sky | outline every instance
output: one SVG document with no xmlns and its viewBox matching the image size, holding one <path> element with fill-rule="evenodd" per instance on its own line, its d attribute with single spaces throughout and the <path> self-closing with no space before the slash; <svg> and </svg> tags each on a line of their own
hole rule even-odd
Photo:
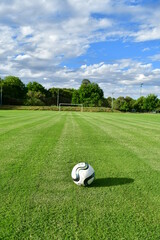
<svg viewBox="0 0 160 240">
<path fill-rule="evenodd" d="M 26 84 L 31 81 L 38 82 L 48 89 L 52 87 L 65 88 L 79 88 L 83 79 L 87 78 L 92 82 L 97 83 L 103 89 L 105 97 L 112 96 L 116 97 L 121 96 L 130 96 L 136 99 L 142 95 L 146 96 L 151 93 L 156 94 L 160 99 L 160 0 L 36 0 L 32 1 L 24 0 L 0 0 L 0 78 L 10 75 L 17 76 Z"/>
</svg>

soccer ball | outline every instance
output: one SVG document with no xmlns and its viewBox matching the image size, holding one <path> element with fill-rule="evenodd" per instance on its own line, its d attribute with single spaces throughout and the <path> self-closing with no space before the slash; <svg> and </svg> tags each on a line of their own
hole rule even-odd
<svg viewBox="0 0 160 240">
<path fill-rule="evenodd" d="M 91 185 L 90 184 L 93 182 L 95 175 L 94 169 L 87 163 L 83 162 L 81 163 L 79 163 L 73 167 L 71 174 L 71 176 L 75 184 L 85 186 Z"/>
</svg>

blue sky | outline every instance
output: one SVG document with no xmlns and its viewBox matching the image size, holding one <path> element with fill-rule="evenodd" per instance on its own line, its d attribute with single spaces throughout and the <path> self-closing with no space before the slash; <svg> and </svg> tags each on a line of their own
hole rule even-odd
<svg viewBox="0 0 160 240">
<path fill-rule="evenodd" d="M 140 95 L 140 86 L 143 82 L 142 94 L 146 96 L 148 94 L 153 93 L 160 97 L 160 10 L 160 0 L 90 0 L 36 0 L 32 1 L 24 0 L 0 0 L 0 77 L 3 78 L 8 75 L 14 75 L 19 77 L 25 83 L 32 81 L 36 81 L 48 88 L 55 86 L 58 87 L 79 88 L 82 79 L 86 78 L 99 84 L 104 91 L 105 97 L 111 96 L 111 93 L 114 92 L 115 97 L 128 95 L 137 99 Z"/>
</svg>

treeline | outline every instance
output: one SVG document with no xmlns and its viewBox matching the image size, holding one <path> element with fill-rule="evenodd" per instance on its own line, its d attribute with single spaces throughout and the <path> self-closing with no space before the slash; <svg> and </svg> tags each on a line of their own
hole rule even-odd
<svg viewBox="0 0 160 240">
<path fill-rule="evenodd" d="M 42 85 L 36 82 L 29 82 L 26 86 L 18 77 L 12 76 L 8 76 L 3 79 L 0 79 L 0 86 L 2 90 L 1 97 L 1 104 L 6 105 L 15 105 L 38 106 L 54 106 L 60 103 L 77 104 L 82 104 L 86 107 L 105 107 L 110 108 L 113 110 L 117 110 L 125 112 L 150 112 L 155 111 L 160 112 L 160 101 L 156 95 L 150 94 L 146 97 L 142 96 L 136 100 L 128 96 L 124 97 L 121 96 L 116 99 L 112 99 L 111 97 L 105 98 L 103 91 L 99 86 L 99 85 L 86 79 L 83 80 L 79 89 L 57 88 L 54 87 L 49 89 L 45 89 Z"/>
<path fill-rule="evenodd" d="M 128 96 L 126 97 L 119 97 L 116 99 L 114 99 L 114 105 L 113 105 L 115 110 L 117 110 L 125 112 L 160 112 L 160 101 L 156 95 L 154 94 L 150 94 L 146 97 L 142 96 L 136 100 L 135 100 Z"/>
<path fill-rule="evenodd" d="M 54 88 L 54 87 L 47 90 L 40 84 L 36 82 L 29 82 L 26 86 L 18 77 L 12 76 L 8 76 L 3 79 L 4 80 L 0 79 L 0 87 L 2 84 L 2 99 L 3 105 L 16 105 L 37 106 L 45 106 L 57 105 L 57 97 L 59 94 L 59 101 L 66 103 L 71 103 L 72 101 L 72 97 L 74 90 L 75 89 L 70 89 L 62 88 L 64 89 Z"/>
</svg>

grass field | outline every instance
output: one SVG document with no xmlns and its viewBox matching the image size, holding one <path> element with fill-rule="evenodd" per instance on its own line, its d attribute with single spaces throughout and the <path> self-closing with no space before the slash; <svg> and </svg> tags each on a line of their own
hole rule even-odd
<svg viewBox="0 0 160 240">
<path fill-rule="evenodd" d="M 148 114 L 95 113 L 62 112 L 42 111 L 6 111 L 0 110 L 0 117 L 0 239 L 17 240 L 27 239 L 44 240 L 54 239 L 61 240 L 87 240 L 94 239 L 101 240 L 140 239 L 145 240 L 149 239 L 160 240 L 160 115 Z M 95 170 L 96 178 L 90 187 L 79 187 L 72 182 L 71 171 L 74 165 L 83 161 L 88 162 Z"/>
</svg>

